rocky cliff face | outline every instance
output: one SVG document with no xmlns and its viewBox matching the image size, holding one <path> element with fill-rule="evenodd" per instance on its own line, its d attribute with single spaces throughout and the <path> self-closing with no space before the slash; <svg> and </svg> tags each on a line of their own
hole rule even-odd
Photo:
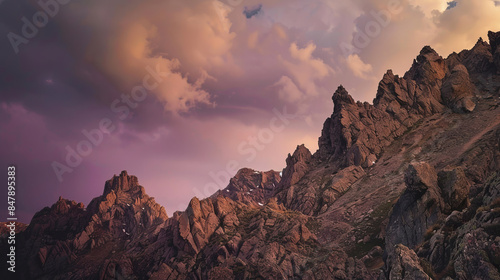
<svg viewBox="0 0 500 280">
<path fill-rule="evenodd" d="M 163 208 L 147 195 L 135 176 L 123 172 L 105 183 L 103 195 L 93 200 L 88 206 L 61 198 L 51 207 L 46 207 L 36 214 L 27 228 L 19 228 L 19 263 L 23 266 L 17 276 L 21 279 L 500 279 L 500 33 L 489 32 L 489 43 L 480 39 L 473 48 L 443 58 L 430 47 L 424 47 L 407 73 L 402 78 L 388 70 L 380 83 L 373 104 L 356 102 L 342 85 L 333 94 L 334 111 L 324 124 L 319 141 L 319 150 L 313 154 L 301 144 L 286 159 L 286 166 L 281 173 L 273 171 L 263 172 L 243 168 L 231 179 L 226 188 L 203 200 L 194 197 L 185 211 L 174 213 L 169 219 Z M 6 246 L 7 231 L 1 229 L 0 248 Z"/>
<path fill-rule="evenodd" d="M 273 196 L 276 188 L 279 184 L 281 180 L 279 172 L 271 171 L 261 172 L 246 168 L 242 168 L 230 181 L 228 186 L 224 189 L 216 192 L 212 197 L 222 196 L 230 198 L 235 201 L 242 202 L 248 205 L 262 205 Z"/>
</svg>

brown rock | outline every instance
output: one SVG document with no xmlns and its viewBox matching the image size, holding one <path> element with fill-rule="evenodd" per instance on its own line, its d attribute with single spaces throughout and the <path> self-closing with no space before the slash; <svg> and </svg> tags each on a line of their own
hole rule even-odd
<svg viewBox="0 0 500 280">
<path fill-rule="evenodd" d="M 496 67 L 497 73 L 500 73 L 500 32 L 496 32 L 489 31 L 488 33 L 488 37 L 490 42 L 491 48 L 491 52 L 493 56 L 494 63 Z"/>
<path fill-rule="evenodd" d="M 468 197 L 470 188 L 470 183 L 466 177 L 465 173 L 463 169 L 459 167 L 455 168 L 448 168 L 438 173 L 438 179 L 439 185 L 442 191 L 442 195 L 444 199 L 451 207 L 451 211 L 456 210 L 461 210 L 469 205 Z"/>
<path fill-rule="evenodd" d="M 280 185 L 289 186 L 296 184 L 305 174 L 309 170 L 308 164 L 312 156 L 309 150 L 303 145 L 298 145 L 293 155 L 289 154 L 286 160 L 286 167 L 282 173 L 283 175 L 281 180 Z"/>
<path fill-rule="evenodd" d="M 437 176 L 436 172 L 433 167 L 431 167 L 428 163 L 424 162 L 418 162 L 410 164 L 405 174 L 405 182 L 409 191 L 413 191 L 421 193 L 425 191 L 430 188 L 437 188 Z"/>
<path fill-rule="evenodd" d="M 472 84 L 470 81 L 469 74 L 465 66 L 461 64 L 457 64 L 452 70 L 450 75 L 446 78 L 441 89 L 441 93 L 443 101 L 449 107 L 454 111 L 458 113 L 463 112 L 472 112 L 476 106 L 473 100 L 475 96 L 474 93 L 475 92 Z"/>
<path fill-rule="evenodd" d="M 481 38 L 480 37 L 476 44 L 470 51 L 466 50 L 462 51 L 459 55 L 456 55 L 458 60 L 461 60 L 461 62 L 467 69 L 469 73 L 478 73 L 491 72 L 494 68 L 493 60 L 493 56 L 491 50 L 491 46 Z M 453 70 L 453 67 L 450 67 L 449 70 Z M 456 64 L 461 63 L 457 61 Z"/>
<path fill-rule="evenodd" d="M 405 174 L 406 189 L 394 206 L 390 216 L 386 231 L 386 249 L 390 254 L 395 245 L 400 243 L 410 248 L 414 248 L 415 246 L 423 241 L 425 233 L 430 226 L 444 216 L 442 212 L 446 209 L 437 184 L 437 175 L 434 169 L 427 162 L 418 162 L 410 164 Z"/>
<path fill-rule="evenodd" d="M 241 168 L 234 177 L 230 179 L 229 185 L 225 189 L 218 191 L 210 197 L 214 198 L 218 196 L 228 197 L 235 201 L 241 202 L 247 204 L 251 204 L 256 205 L 263 204 L 272 197 L 281 180 L 281 178 L 278 172 L 272 170 L 265 172 L 261 172 L 246 168 Z"/>
<path fill-rule="evenodd" d="M 405 246 L 401 244 L 397 244 L 394 249 L 394 254 L 389 256 L 387 262 L 387 266 L 386 270 L 388 275 L 388 279 L 393 280 L 406 280 L 404 279 L 413 280 L 430 280 L 431 278 L 426 274 L 421 266 L 418 258 L 414 251 Z"/>
</svg>

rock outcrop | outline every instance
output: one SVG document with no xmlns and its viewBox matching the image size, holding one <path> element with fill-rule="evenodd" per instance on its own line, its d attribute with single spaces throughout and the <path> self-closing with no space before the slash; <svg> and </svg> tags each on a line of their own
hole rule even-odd
<svg viewBox="0 0 500 280">
<path fill-rule="evenodd" d="M 445 202 L 449 205 L 450 209 L 447 211 L 448 213 L 454 210 L 462 210 L 468 206 L 469 206 L 469 199 L 468 197 L 470 189 L 470 183 L 465 174 L 462 168 L 458 167 L 459 168 L 448 168 L 438 173 L 438 180 L 441 191 Z"/>
<path fill-rule="evenodd" d="M 500 275 L 499 271 L 500 259 L 500 239 L 499 235 L 500 221 L 499 211 L 500 207 L 499 193 L 500 183 L 500 176 L 495 173 L 485 184 L 483 191 L 473 200 L 472 205 L 460 212 L 455 210 L 443 221 L 434 226 L 434 231 L 428 233 L 424 241 L 416 252 L 428 265 L 428 271 L 436 278 L 450 277 L 454 279 L 471 279 L 475 277 L 481 279 L 498 279 Z"/>
<path fill-rule="evenodd" d="M 491 47 L 491 52 L 493 56 L 493 61 L 495 65 L 497 73 L 498 75 L 500 72 L 500 34 L 497 32 L 493 32 L 489 31 L 488 34 L 489 39 Z"/>
<path fill-rule="evenodd" d="M 473 99 L 475 98 L 473 85 L 470 80 L 468 72 L 465 66 L 461 64 L 457 64 L 451 71 L 451 74 L 449 74 L 442 86 L 441 91 L 443 101 L 455 112 L 459 113 L 462 112 L 472 112 L 476 106 Z"/>
<path fill-rule="evenodd" d="M 288 154 L 286 161 L 286 168 L 282 171 L 283 177 L 282 181 L 280 182 L 280 186 L 290 186 L 295 184 L 299 182 L 302 177 L 309 171 L 309 165 L 312 155 L 308 149 L 303 145 L 299 145 L 296 149 L 293 155 Z"/>
<path fill-rule="evenodd" d="M 430 280 L 431 278 L 424 271 L 420 264 L 420 260 L 414 251 L 403 245 L 399 244 L 394 247 L 394 253 L 389 256 L 387 263 L 390 268 L 388 278 L 390 280 L 402 280 L 406 279 L 425 280 Z"/>
<path fill-rule="evenodd" d="M 443 111 L 445 107 L 441 95 L 441 87 L 446 74 L 446 68 L 445 61 L 431 47 L 424 47 L 410 69 L 403 78 L 393 74 L 392 70 L 387 71 L 379 85 L 378 92 L 373 104 L 355 102 L 341 85 L 333 95 L 334 109 L 332 116 L 325 121 L 319 143 L 319 157 L 324 160 L 337 161 L 341 167 L 353 165 L 368 167 L 375 163 L 385 147 L 389 145 L 394 139 L 400 136 L 420 119 Z"/>
<path fill-rule="evenodd" d="M 41 277 L 50 278 L 50 275 L 59 275 L 59 277 L 72 277 L 83 278 L 90 275 L 101 275 L 99 279 L 115 279 L 118 275 L 133 274 L 133 267 L 130 259 L 123 256 L 126 250 L 132 248 L 131 244 L 160 229 L 167 218 L 165 210 L 146 194 L 143 187 L 139 185 L 137 177 L 128 175 L 124 170 L 119 176 L 115 176 L 105 183 L 103 195 L 94 199 L 86 209 L 83 204 L 61 198 L 50 208 L 46 207 L 35 215 L 29 225 L 19 238 L 25 242 L 24 251 L 22 255 L 27 261 L 20 266 L 26 266 L 19 272 L 25 277 L 29 279 Z M 64 269 L 72 265 L 79 266 L 89 261 L 93 262 L 91 267 L 87 267 L 74 275 Z M 100 256 L 96 258 L 88 254 L 89 251 Z"/>
<path fill-rule="evenodd" d="M 222 196 L 231 198 L 232 200 L 241 202 L 250 205 L 263 205 L 263 203 L 273 196 L 281 180 L 281 177 L 279 173 L 274 171 L 261 172 L 246 168 L 244 168 L 239 170 L 235 176 L 230 181 L 228 186 L 224 189 L 216 192 L 212 197 Z"/>
<path fill-rule="evenodd" d="M 441 218 L 441 214 L 444 209 L 444 203 L 438 187 L 438 177 L 436 171 L 427 162 L 417 162 L 410 165 L 405 174 L 405 182 L 407 187 L 405 191 L 394 206 L 387 229 L 386 238 L 386 245 L 389 255 L 392 255 L 391 249 L 398 244 L 402 244 L 411 249 L 423 241 L 426 230 Z"/>
</svg>

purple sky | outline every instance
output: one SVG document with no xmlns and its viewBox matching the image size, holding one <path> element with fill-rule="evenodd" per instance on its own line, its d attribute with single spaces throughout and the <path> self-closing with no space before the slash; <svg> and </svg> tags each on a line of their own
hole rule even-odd
<svg viewBox="0 0 500 280">
<path fill-rule="evenodd" d="M 313 153 L 317 148 L 317 140 L 324 120 L 332 111 L 331 94 L 342 83 L 355 99 L 370 102 L 375 97 L 378 81 L 388 68 L 401 76 L 424 45 L 431 45 L 442 55 L 472 47 L 479 37 L 485 37 L 488 30 L 500 30 L 500 8 L 495 1 L 457 1 L 455 6 L 437 0 L 373 0 L 359 1 L 316 0 L 312 1 L 282 0 L 161 1 L 157 0 L 22 1 L 0 0 L 0 161 L 5 183 L 8 164 L 15 164 L 17 168 L 17 216 L 27 223 L 36 211 L 53 204 L 59 196 L 85 203 L 102 193 L 105 180 L 124 170 L 137 176 L 147 192 L 166 208 L 169 215 L 185 208 L 192 196 L 202 198 L 225 186 L 238 168 L 248 167 L 260 170 L 282 170 L 287 155 L 303 142 Z M 83 154 L 81 160 L 70 155 L 73 151 Z M 0 208 L 7 209 L 6 199 L 1 199 Z M 94 139 L 94 144 L 86 137 L 90 133 Z"/>
</svg>

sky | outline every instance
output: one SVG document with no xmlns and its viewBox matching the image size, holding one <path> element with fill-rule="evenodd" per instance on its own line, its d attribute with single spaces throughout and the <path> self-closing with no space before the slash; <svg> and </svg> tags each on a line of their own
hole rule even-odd
<svg viewBox="0 0 500 280">
<path fill-rule="evenodd" d="M 166 208 L 169 217 L 175 210 L 184 210 L 192 196 L 203 198 L 224 187 L 239 168 L 246 167 L 264 171 L 272 169 L 278 171 L 285 167 L 285 157 L 300 144 L 305 144 L 312 152 L 316 151 L 323 122 L 333 111 L 331 96 L 341 83 L 356 100 L 372 102 L 379 81 L 388 69 L 402 76 L 424 45 L 431 45 L 442 57 L 472 47 L 480 36 L 487 40 L 487 30 L 500 31 L 500 2 L 488 0 L 459 0 L 451 2 L 435 0 L 308 0 L 183 0 L 108 0 L 40 0 L 36 1 L 2 0 L 0 6 L 0 164 L 4 171 L 0 176 L 7 182 L 7 166 L 16 166 L 16 216 L 27 224 L 35 212 L 56 202 L 59 196 L 86 204 L 103 192 L 104 182 L 124 170 L 137 176 L 149 195 Z M 7 214 L 6 198 L 0 204 L 3 221 Z"/>
</svg>

